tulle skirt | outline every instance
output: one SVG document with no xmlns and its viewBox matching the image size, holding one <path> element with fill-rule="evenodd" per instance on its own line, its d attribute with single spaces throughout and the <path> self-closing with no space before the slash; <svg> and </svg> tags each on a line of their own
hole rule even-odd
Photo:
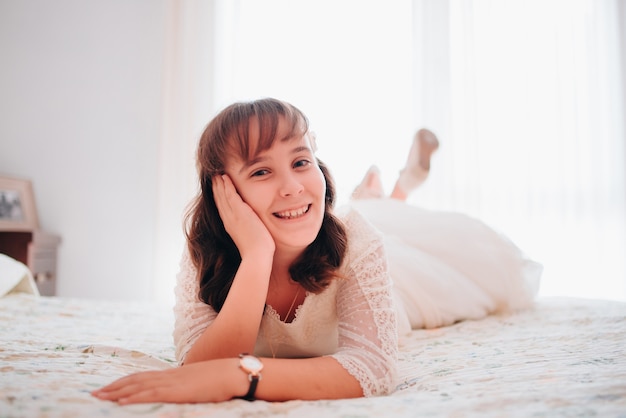
<svg viewBox="0 0 626 418">
<path fill-rule="evenodd" d="M 399 329 L 401 333 L 407 332 L 412 328 L 433 328 L 451 324 L 464 319 L 478 319 L 493 313 L 525 309 L 531 306 L 538 291 L 542 268 L 540 264 L 525 257 L 521 250 L 507 238 L 477 219 L 458 213 L 425 210 L 394 199 L 366 199 L 353 201 L 350 205 L 362 213 L 384 236 L 390 272 L 394 285 L 394 295 L 398 309 Z"/>
</svg>

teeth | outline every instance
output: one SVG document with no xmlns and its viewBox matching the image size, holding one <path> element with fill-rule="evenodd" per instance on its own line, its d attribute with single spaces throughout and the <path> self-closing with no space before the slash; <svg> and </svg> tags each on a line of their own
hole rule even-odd
<svg viewBox="0 0 626 418">
<path fill-rule="evenodd" d="M 282 212 L 277 212 L 276 215 L 277 216 L 281 218 L 290 219 L 298 217 L 304 215 L 307 211 L 308 213 L 309 206 L 306 206 L 299 209 L 286 211 Z"/>
</svg>

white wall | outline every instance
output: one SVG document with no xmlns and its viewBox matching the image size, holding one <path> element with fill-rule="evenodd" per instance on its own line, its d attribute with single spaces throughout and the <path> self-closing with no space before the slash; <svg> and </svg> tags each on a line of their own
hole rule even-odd
<svg viewBox="0 0 626 418">
<path fill-rule="evenodd" d="M 164 0 L 118 0 L 96 1 L 74 0 L 0 0 L 0 173 L 29 178 L 33 181 L 40 223 L 43 229 L 59 234 L 62 239 L 59 255 L 57 294 L 68 297 L 131 299 L 151 298 L 152 286 L 157 190 L 157 155 L 159 142 L 164 31 Z"/>
</svg>

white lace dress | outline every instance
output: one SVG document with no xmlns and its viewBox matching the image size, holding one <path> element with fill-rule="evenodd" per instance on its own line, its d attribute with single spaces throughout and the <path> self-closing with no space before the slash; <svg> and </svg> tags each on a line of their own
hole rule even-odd
<svg viewBox="0 0 626 418">
<path fill-rule="evenodd" d="M 400 334 L 419 328 L 433 328 L 448 325 L 463 319 L 478 319 L 493 313 L 525 309 L 531 305 L 538 291 L 543 267 L 538 263 L 527 258 L 514 243 L 482 222 L 460 213 L 424 210 L 393 199 L 368 199 L 351 202 L 351 206 L 358 211 L 383 233 L 390 274 L 394 283 L 394 294 L 397 302 Z"/>
<path fill-rule="evenodd" d="M 365 396 L 383 395 L 395 390 L 398 335 L 415 328 L 447 325 L 462 319 L 479 318 L 497 311 L 523 308 L 531 304 L 536 288 L 533 284 L 541 269 L 534 263 L 525 259 L 514 245 L 476 220 L 456 214 L 424 211 L 397 201 L 376 199 L 359 201 L 339 212 L 348 232 L 348 251 L 340 272 L 343 278 L 335 281 L 319 295 L 308 293 L 302 305 L 297 308 L 295 319 L 290 323 L 284 323 L 269 305 L 262 320 L 255 350 L 256 356 L 305 357 L 331 355 L 360 382 Z M 174 337 L 177 359 L 182 362 L 192 345 L 216 315 L 213 309 L 199 300 L 195 269 L 185 253 L 177 276 Z"/>
</svg>

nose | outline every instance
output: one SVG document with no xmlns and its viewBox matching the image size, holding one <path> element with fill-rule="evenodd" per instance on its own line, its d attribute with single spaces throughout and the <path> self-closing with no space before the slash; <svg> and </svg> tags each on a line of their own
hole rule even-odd
<svg viewBox="0 0 626 418">
<path fill-rule="evenodd" d="M 304 188 L 303 184 L 299 180 L 295 175 L 290 174 L 285 176 L 280 186 L 280 195 L 283 197 L 290 197 L 295 196 L 303 192 Z"/>
</svg>

